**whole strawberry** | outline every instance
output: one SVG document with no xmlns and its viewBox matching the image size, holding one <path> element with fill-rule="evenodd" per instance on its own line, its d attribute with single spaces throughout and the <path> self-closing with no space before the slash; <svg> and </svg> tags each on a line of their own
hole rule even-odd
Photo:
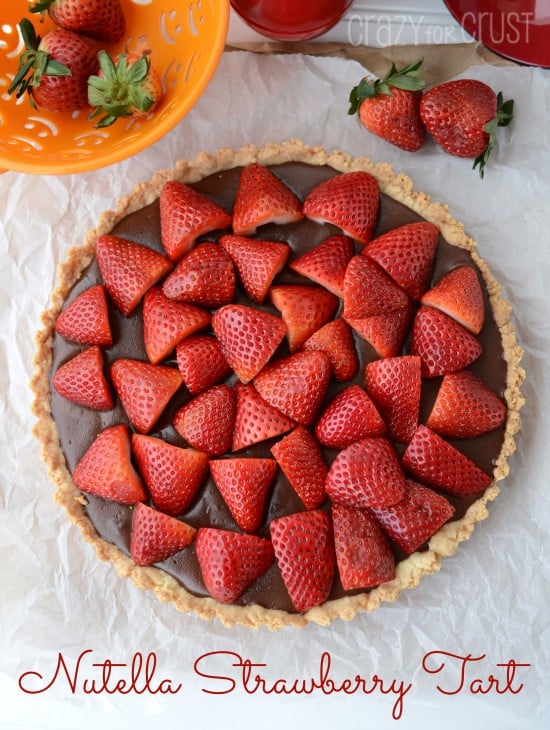
<svg viewBox="0 0 550 730">
<path fill-rule="evenodd" d="M 422 60 L 416 60 L 398 71 L 394 63 L 383 79 L 372 80 L 365 78 L 356 86 L 352 90 L 349 97 L 350 105 L 348 113 L 353 114 L 357 113 L 363 126 L 376 135 L 397 146 L 408 151 L 416 151 L 423 145 L 425 138 L 425 131 L 420 115 L 420 100 L 425 83 L 418 75 Z"/>
<path fill-rule="evenodd" d="M 476 158 L 473 167 L 479 167 L 479 174 L 483 179 L 485 167 L 495 143 L 498 126 L 506 126 L 512 121 L 514 100 L 504 102 L 502 93 L 497 94 L 488 86 L 480 81 L 469 79 L 462 79 L 444 83 L 431 89 L 423 96 L 420 106 L 420 111 L 423 122 L 438 144 L 448 153 L 459 157 Z"/>
<path fill-rule="evenodd" d="M 63 29 L 87 36 L 91 38 L 109 43 L 118 41 L 124 36 L 126 28 L 125 17 L 119 0 L 38 0 L 28 9 L 32 13 L 39 13 L 43 16 L 47 12 L 54 23 Z"/>
</svg>

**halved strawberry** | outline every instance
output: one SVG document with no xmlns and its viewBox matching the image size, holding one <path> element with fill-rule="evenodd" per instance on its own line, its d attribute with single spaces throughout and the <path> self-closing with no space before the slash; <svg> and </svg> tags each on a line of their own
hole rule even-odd
<svg viewBox="0 0 550 730">
<path fill-rule="evenodd" d="M 361 509 L 388 506 L 401 500 L 405 493 L 405 478 L 395 450 L 389 441 L 381 437 L 373 437 L 354 443 L 339 453 L 330 468 L 326 483 L 327 494 L 334 503 Z"/>
<path fill-rule="evenodd" d="M 84 344 L 110 346 L 112 342 L 112 334 L 109 320 L 107 299 L 104 285 L 95 285 L 90 287 L 77 296 L 59 315 L 55 324 L 55 331 L 65 339 Z"/>
<path fill-rule="evenodd" d="M 330 237 L 305 253 L 289 264 L 289 268 L 319 284 L 327 289 L 338 297 L 343 297 L 343 282 L 346 268 L 354 253 L 354 243 L 349 237 L 342 235 L 336 235 Z"/>
<path fill-rule="evenodd" d="M 205 453 L 191 449 L 186 449 L 175 446 L 161 439 L 134 433 L 132 437 L 132 450 L 139 471 L 145 482 L 157 509 L 169 515 L 178 515 L 184 512 L 191 504 L 208 472 L 208 457 Z"/>
<path fill-rule="evenodd" d="M 145 349 L 150 362 L 156 364 L 167 357 L 181 340 L 209 325 L 212 317 L 209 312 L 195 305 L 174 301 L 166 297 L 160 287 L 154 286 L 145 295 L 143 303 L 143 329 Z"/>
<path fill-rule="evenodd" d="M 205 195 L 178 181 L 173 180 L 165 182 L 160 195 L 160 211 L 162 243 L 167 254 L 172 260 L 177 260 L 192 249 L 198 237 L 215 230 L 224 230 L 231 226 L 231 216 L 219 205 Z"/>
<path fill-rule="evenodd" d="M 110 387 L 104 374 L 102 352 L 99 346 L 94 345 L 73 357 L 58 368 L 53 378 L 53 386 L 60 395 L 74 403 L 95 410 L 111 410 L 114 406 L 114 402 Z"/>
<path fill-rule="evenodd" d="M 452 270 L 440 279 L 421 299 L 422 304 L 431 306 L 443 312 L 454 319 L 475 335 L 479 334 L 483 326 L 485 314 L 485 308 L 483 294 L 477 273 L 472 266 L 462 266 Z"/>
<path fill-rule="evenodd" d="M 232 447 L 233 452 L 282 434 L 294 428 L 296 424 L 289 418 L 263 400 L 251 383 L 246 384 L 236 383 L 235 388 L 237 400 L 235 423 Z"/>
<path fill-rule="evenodd" d="M 166 257 L 144 245 L 110 234 L 98 237 L 95 246 L 95 254 L 106 289 L 117 307 L 125 316 L 129 315 L 135 308 L 148 289 L 159 281 L 172 267 L 172 263 Z"/>
<path fill-rule="evenodd" d="M 362 253 L 367 255 L 381 266 L 386 272 L 406 293 L 414 301 L 418 301 L 427 289 L 433 268 L 438 242 L 439 230 L 437 226 L 427 220 L 403 225 L 391 230 L 371 241 Z"/>
<path fill-rule="evenodd" d="M 253 163 L 243 168 L 240 177 L 233 208 L 233 230 L 236 235 L 253 235 L 258 227 L 269 223 L 284 224 L 297 221 L 303 218 L 300 201 L 284 183 L 269 170 L 257 163 Z"/>
<path fill-rule="evenodd" d="M 197 334 L 186 338 L 178 344 L 176 351 L 177 363 L 185 384 L 192 395 L 196 395 L 221 382 L 231 373 L 231 369 L 222 353 L 220 344 L 216 338 L 205 334 Z"/>
<path fill-rule="evenodd" d="M 274 561 L 274 553 L 271 541 L 255 535 L 245 534 L 209 527 L 199 528 L 195 542 L 195 548 L 204 583 L 209 593 L 215 600 L 225 604 L 234 603 L 252 583 L 267 571 Z"/>
<path fill-rule="evenodd" d="M 267 496 L 277 471 L 277 464 L 275 460 L 268 458 L 224 458 L 210 461 L 210 471 L 217 487 L 239 528 L 246 532 L 256 532 L 263 522 Z"/>
<path fill-rule="evenodd" d="M 373 347 L 377 354 L 382 358 L 394 357 L 400 352 L 406 337 L 413 312 L 412 305 L 410 301 L 406 307 L 383 314 L 362 318 L 348 318 L 347 321 L 354 330 Z"/>
<path fill-rule="evenodd" d="M 414 552 L 428 540 L 453 516 L 455 509 L 445 497 L 422 485 L 407 478 L 405 497 L 395 505 L 383 508 L 373 509 L 372 513 L 383 527 L 393 541 L 409 554 Z"/>
<path fill-rule="evenodd" d="M 122 358 L 115 361 L 111 367 L 111 377 L 115 388 L 127 415 L 132 424 L 138 432 L 147 433 L 151 430 L 162 414 L 166 406 L 182 383 L 182 377 L 178 370 L 171 367 L 151 364 L 128 358 Z"/>
<path fill-rule="evenodd" d="M 220 343 L 222 352 L 228 363 L 243 383 L 249 382 L 262 369 L 272 356 L 286 334 L 286 327 L 283 321 L 274 315 L 239 304 L 229 304 L 217 310 L 212 319 L 212 325 L 214 332 Z"/>
<path fill-rule="evenodd" d="M 443 436 L 449 438 L 472 438 L 496 429 L 503 424 L 506 418 L 507 410 L 505 403 L 497 394 L 471 373 L 467 371 L 462 371 L 457 373 L 448 374 L 443 379 L 434 404 L 426 424 L 431 429 Z"/>
<path fill-rule="evenodd" d="M 351 329 L 347 322 L 341 317 L 328 323 L 316 331 L 303 345 L 303 350 L 307 351 L 314 350 L 319 350 L 325 353 L 331 362 L 332 374 L 336 381 L 347 381 L 355 376 L 359 367 L 359 362 Z"/>
<path fill-rule="evenodd" d="M 359 171 L 353 171 L 330 178 L 319 185 L 310 192 L 303 204 L 303 212 L 306 217 L 315 221 L 330 223 L 340 228 L 343 233 L 361 243 L 366 244 L 371 240 L 376 225 L 379 206 L 379 188 L 377 180 L 367 172 Z"/>
<path fill-rule="evenodd" d="M 492 482 L 492 478 L 476 466 L 471 460 L 442 438 L 424 425 L 420 425 L 402 457 L 402 466 L 412 477 L 429 486 L 441 489 L 453 495 L 464 496 L 482 491 Z"/>
<path fill-rule="evenodd" d="M 411 440 L 418 425 L 421 390 L 421 364 L 419 356 L 406 355 L 399 357 L 391 357 L 369 363 L 365 370 L 365 386 L 367 391 L 387 424 L 390 436 L 394 440 L 401 443 L 407 443 Z"/>
<path fill-rule="evenodd" d="M 195 528 L 171 516 L 158 511 L 144 504 L 140 503 L 135 507 L 132 519 L 130 554 L 135 563 L 142 566 L 146 566 L 161 562 L 187 547 L 194 539 L 197 532 Z"/>
<path fill-rule="evenodd" d="M 308 338 L 333 317 L 339 302 L 335 295 L 323 288 L 317 286 L 299 285 L 282 285 L 272 287 L 270 291 L 270 298 L 272 303 L 280 312 L 286 327 L 290 352 L 294 352 L 303 345 Z"/>
<path fill-rule="evenodd" d="M 296 422 L 307 426 L 313 422 L 324 398 L 328 387 L 331 369 L 330 362 L 325 354 L 318 351 L 300 352 L 278 360 L 264 368 L 254 379 L 254 386 L 264 400 Z"/>
<path fill-rule="evenodd" d="M 283 268 L 291 251 L 288 245 L 284 243 L 246 238 L 242 236 L 226 235 L 220 238 L 219 243 L 230 256 L 238 273 L 242 285 L 249 297 L 256 303 L 262 303 L 275 277 Z"/>
<path fill-rule="evenodd" d="M 395 575 L 395 559 L 388 540 L 383 530 L 369 511 L 350 508 L 336 503 L 332 508 L 332 513 L 336 559 L 343 590 L 352 590 L 360 588 L 369 588 L 394 579 Z"/>
<path fill-rule="evenodd" d="M 429 307 L 421 306 L 417 313 L 413 324 L 410 350 L 411 354 L 421 356 L 422 377 L 431 378 L 462 370 L 479 358 L 482 353 L 482 347 L 476 337 L 450 317 L 436 309 Z"/>
<path fill-rule="evenodd" d="M 365 390 L 356 384 L 352 384 L 333 398 L 322 413 L 315 427 L 315 435 L 319 442 L 328 447 L 342 449 L 369 436 L 380 436 L 385 435 L 387 431 L 386 426 L 373 402 Z"/>
<path fill-rule="evenodd" d="M 78 489 L 105 499 L 131 505 L 146 500 L 147 496 L 142 481 L 131 462 L 131 444 L 129 427 L 123 424 L 119 424 L 105 429 L 99 433 L 76 466 L 73 475 L 73 481 Z"/>
<path fill-rule="evenodd" d="M 185 256 L 179 260 L 175 268 L 166 279 L 163 285 L 163 292 L 170 299 L 210 307 L 219 307 L 232 301 L 235 290 L 235 273 L 231 259 L 224 249 L 217 243 L 207 242 L 198 245 Z"/>
<path fill-rule="evenodd" d="M 375 262 L 365 255 L 361 254 L 352 258 L 346 270 L 344 281 L 344 305 L 343 316 L 347 321 L 366 318 L 381 315 L 408 308 L 411 303 L 405 293 Z"/>
<path fill-rule="evenodd" d="M 325 483 L 328 470 L 323 458 L 319 445 L 311 433 L 304 426 L 299 426 L 271 447 L 271 451 L 287 479 L 298 495 L 305 506 L 309 510 L 316 509 L 326 500 Z"/>
<path fill-rule="evenodd" d="M 212 387 L 194 398 L 177 411 L 173 419 L 174 426 L 183 439 L 191 446 L 212 456 L 218 456 L 228 451 L 231 447 L 235 417 L 236 399 L 234 390 L 227 385 L 223 384 Z"/>
<path fill-rule="evenodd" d="M 329 596 L 333 581 L 335 568 L 335 558 L 332 526 L 329 514 L 323 510 L 312 510 L 304 512 L 294 513 L 271 521 L 270 530 L 277 563 L 285 585 L 293 605 L 300 612 L 304 612 L 324 602 Z"/>
</svg>

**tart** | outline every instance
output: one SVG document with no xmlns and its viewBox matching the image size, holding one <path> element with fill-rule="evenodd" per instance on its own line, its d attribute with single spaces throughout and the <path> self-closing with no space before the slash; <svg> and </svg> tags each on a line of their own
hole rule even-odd
<svg viewBox="0 0 550 730">
<path fill-rule="evenodd" d="M 38 336 L 33 382 L 35 430 L 50 477 L 57 486 L 55 497 L 104 561 L 111 561 L 120 575 L 185 611 L 249 627 L 322 624 L 375 609 L 434 572 L 483 519 L 505 476 L 520 425 L 522 354 L 510 321 L 511 309 L 472 240 L 444 206 L 413 190 L 411 181 L 385 165 L 292 142 L 205 154 L 159 173 L 109 210 L 59 269 L 58 282 Z"/>
</svg>

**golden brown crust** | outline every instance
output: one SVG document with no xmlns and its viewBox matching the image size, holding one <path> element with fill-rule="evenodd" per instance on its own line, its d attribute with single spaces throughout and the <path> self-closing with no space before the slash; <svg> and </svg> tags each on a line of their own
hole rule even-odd
<svg viewBox="0 0 550 730">
<path fill-rule="evenodd" d="M 468 539 L 477 522 L 488 517 L 487 505 L 500 493 L 497 483 L 509 473 L 508 458 L 515 450 L 515 435 L 520 427 L 519 411 L 524 403 L 520 388 L 525 375 L 520 365 L 522 351 L 516 340 L 509 303 L 502 299 L 499 286 L 485 261 L 478 255 L 475 242 L 465 234 L 463 225 L 453 218 L 444 204 L 431 202 L 428 195 L 414 190 L 412 181 L 403 174 L 395 175 L 391 167 L 385 163 L 374 164 L 364 157 L 352 158 L 338 151 L 330 153 L 318 147 L 308 147 L 297 139 L 279 144 L 269 144 L 260 148 L 250 144 L 236 151 L 225 148 L 212 155 L 201 152 L 193 162 L 179 161 L 172 170 L 159 171 L 149 183 L 140 184 L 127 196 L 119 201 L 115 211 L 104 212 L 100 217 L 97 228 L 88 232 L 84 245 L 70 250 L 67 261 L 58 269 L 58 284 L 52 295 L 51 307 L 42 315 L 43 328 L 37 333 L 37 347 L 31 386 L 34 393 L 33 412 L 37 419 L 34 433 L 41 443 L 41 453 L 51 479 L 56 485 L 55 500 L 65 508 L 70 518 L 80 529 L 85 539 L 93 544 L 100 559 L 112 562 L 119 575 L 131 578 L 138 588 L 153 590 L 159 600 L 173 602 L 177 610 L 195 612 L 204 619 L 218 618 L 227 626 L 239 624 L 251 627 L 266 626 L 273 630 L 286 626 L 302 627 L 311 622 L 326 626 L 336 618 L 351 619 L 360 611 L 372 611 L 382 603 L 395 600 L 403 589 L 416 587 L 423 576 L 440 570 L 441 558 L 453 555 L 461 541 Z M 277 164 L 291 161 L 305 162 L 314 165 L 328 165 L 339 171 L 364 170 L 376 176 L 382 192 L 399 201 L 439 226 L 445 239 L 451 244 L 469 250 L 486 284 L 493 313 L 501 335 L 507 367 L 507 385 L 505 397 L 509 409 L 503 446 L 494 470 L 494 482 L 460 519 L 447 524 L 430 539 L 428 551 L 414 553 L 398 564 L 396 578 L 367 593 L 332 600 L 301 615 L 254 606 L 223 605 L 210 598 L 198 597 L 189 593 L 174 579 L 158 568 L 140 568 L 116 547 L 100 538 L 84 511 L 86 500 L 74 485 L 61 450 L 57 430 L 50 411 L 50 392 L 51 346 L 56 319 L 70 290 L 93 257 L 94 242 L 99 235 L 107 233 L 126 215 L 155 200 L 169 178 L 191 183 L 218 171 L 255 162 Z"/>
</svg>

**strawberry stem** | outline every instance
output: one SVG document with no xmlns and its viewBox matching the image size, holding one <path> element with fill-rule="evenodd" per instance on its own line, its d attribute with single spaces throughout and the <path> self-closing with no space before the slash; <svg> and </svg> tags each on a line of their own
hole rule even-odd
<svg viewBox="0 0 550 730">
<path fill-rule="evenodd" d="M 380 94 L 391 95 L 391 87 L 412 91 L 418 91 L 424 88 L 425 84 L 424 80 L 419 77 L 420 69 L 423 60 L 419 59 L 398 70 L 393 62 L 389 70 L 383 78 L 374 80 L 364 77 L 357 86 L 353 87 L 350 93 L 349 100 L 350 106 L 348 110 L 349 115 L 355 114 L 364 100 L 374 98 Z"/>
<path fill-rule="evenodd" d="M 509 100 L 504 103 L 502 91 L 497 94 L 497 115 L 483 126 L 483 131 L 489 134 L 489 139 L 486 149 L 474 160 L 473 169 L 479 168 L 480 177 L 484 179 L 485 168 L 496 142 L 498 126 L 508 126 L 511 122 L 513 118 L 514 108 L 514 100 Z"/>
</svg>

